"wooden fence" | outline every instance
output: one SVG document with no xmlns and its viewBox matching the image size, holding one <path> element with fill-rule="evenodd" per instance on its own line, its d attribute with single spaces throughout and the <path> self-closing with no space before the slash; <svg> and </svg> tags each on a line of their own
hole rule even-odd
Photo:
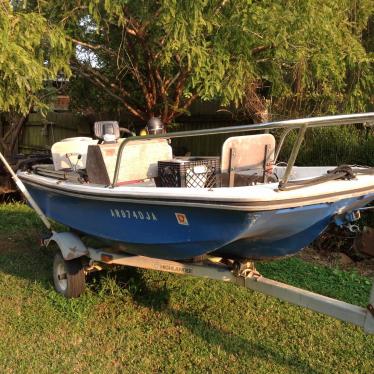
<svg viewBox="0 0 374 374">
<path fill-rule="evenodd" d="M 374 129 L 361 126 L 349 126 L 340 128 L 318 129 L 309 129 L 298 159 L 298 165 L 333 165 L 345 163 L 369 164 L 374 165 Z M 92 128 L 93 120 L 68 112 L 50 112 L 45 120 L 38 114 L 31 114 L 28 121 L 21 134 L 18 145 L 18 153 L 27 153 L 34 151 L 50 149 L 53 143 L 64 138 L 79 136 L 92 136 Z M 181 153 L 189 152 L 194 155 L 209 156 L 215 156 L 220 154 L 222 144 L 231 134 L 206 136 L 173 140 L 173 146 Z M 227 119 L 219 120 L 203 115 L 197 120 L 191 119 L 175 125 L 168 131 L 180 131 L 229 126 L 233 123 Z M 280 160 L 287 160 L 295 135 L 291 133 L 285 143 L 283 151 L 280 156 Z M 277 139 L 280 133 L 275 133 Z"/>
<path fill-rule="evenodd" d="M 27 154 L 28 153 L 50 149 L 52 144 L 64 138 L 80 136 L 91 136 L 91 125 L 87 118 L 68 112 L 50 112 L 45 119 L 40 114 L 34 113 L 30 114 L 28 121 L 22 130 L 21 134 L 18 141 L 18 152 Z"/>
</svg>

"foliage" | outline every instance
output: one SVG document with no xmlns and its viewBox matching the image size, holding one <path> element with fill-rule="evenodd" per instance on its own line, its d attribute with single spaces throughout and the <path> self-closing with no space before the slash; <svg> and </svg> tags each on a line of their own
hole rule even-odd
<svg viewBox="0 0 374 374">
<path fill-rule="evenodd" d="M 296 162 L 300 166 L 316 166 L 314 165 L 329 166 L 347 164 L 352 165 L 356 164 L 361 165 L 374 166 L 374 129 L 369 127 L 353 126 L 336 127 L 313 129 L 308 130 Z M 297 136 L 297 131 L 293 131 L 286 139 L 280 155 L 280 161 L 287 161 Z"/>
<path fill-rule="evenodd" d="M 186 1 L 164 0 L 104 0 L 60 1 L 45 4 L 46 15 L 64 28 L 77 48 L 73 67 L 78 79 L 77 86 L 96 103 L 113 105 L 117 101 L 119 109 L 125 109 L 136 118 L 144 120 L 154 115 L 161 116 L 164 122 L 169 123 L 180 114 L 184 113 L 195 99 L 208 100 L 219 99 L 224 106 L 230 103 L 240 104 L 246 91 L 256 83 L 271 82 L 274 111 L 316 113 L 365 110 L 373 89 L 372 53 L 365 50 L 361 40 L 373 5 L 373 0 L 354 1 L 348 0 L 302 0 L 292 1 L 270 0 L 261 1 L 193 0 Z M 88 90 L 82 78 L 91 83 L 96 89 Z"/>
<path fill-rule="evenodd" d="M 270 85 L 274 112 L 319 114 L 328 112 L 365 110 L 374 86 L 370 37 L 366 29 L 374 0 L 351 1 L 329 0 L 322 3 L 318 0 L 279 1 L 217 0 L 176 1 L 172 0 L 122 0 L 14 1 L 14 8 L 2 0 L 1 27 L 2 34 L 0 70 L 4 76 L 0 106 L 6 111 L 13 106 L 24 113 L 31 105 L 40 106 L 42 102 L 35 93 L 43 86 L 43 80 L 53 78 L 62 68 L 67 74 L 66 57 L 71 53 L 74 72 L 73 92 L 83 108 L 112 108 L 124 109 L 136 118 L 144 120 L 154 115 L 161 116 L 164 122 L 170 123 L 179 115 L 185 113 L 195 99 L 208 100 L 219 99 L 224 106 L 233 103 L 240 105 L 246 93 L 249 101 L 259 102 L 253 89 L 267 81 Z M 75 46 L 72 50 L 64 37 L 64 32 Z"/>
<path fill-rule="evenodd" d="M 273 109 L 278 117 L 283 115 L 295 117 L 299 113 L 311 115 L 340 112 L 351 112 L 366 111 L 374 91 L 373 50 L 366 50 L 362 40 L 368 26 L 369 16 L 373 17 L 374 2 L 370 0 L 358 1 L 340 1 L 330 0 L 322 3 L 318 1 L 294 2 L 299 14 L 304 13 L 304 17 L 289 18 L 287 22 L 290 28 L 294 29 L 294 37 L 293 41 L 296 45 L 289 45 L 286 52 L 290 54 L 286 61 L 285 71 L 291 84 L 274 97 Z"/>
<path fill-rule="evenodd" d="M 69 59 L 71 48 L 70 44 L 66 39 L 63 30 L 56 25 L 52 26 L 42 14 L 36 11 L 32 11 L 28 8 L 26 3 L 15 1 L 0 0 L 0 145 L 7 158 L 12 156 L 18 135 L 27 119 L 28 113 L 32 110 L 48 110 L 48 103 L 54 91 L 48 85 L 47 81 L 56 79 L 61 72 L 66 77 L 70 75 Z"/>
<path fill-rule="evenodd" d="M 71 50 L 60 27 L 51 26 L 42 14 L 22 8 L 16 3 L 12 5 L 10 1 L 0 0 L 0 112 L 18 112 L 24 114 L 28 113 L 31 107 L 38 108 L 45 108 L 43 97 L 37 94 L 44 88 L 46 80 L 55 80 L 58 74 L 62 72 L 69 76 L 70 71 L 67 58 Z"/>
</svg>

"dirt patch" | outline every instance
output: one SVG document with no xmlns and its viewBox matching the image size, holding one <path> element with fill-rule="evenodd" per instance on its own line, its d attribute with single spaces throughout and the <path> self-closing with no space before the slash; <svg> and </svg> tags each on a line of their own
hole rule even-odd
<svg viewBox="0 0 374 374">
<path fill-rule="evenodd" d="M 0 254 L 2 253 L 11 252 L 17 250 L 21 250 L 22 247 L 14 240 L 16 239 L 9 237 L 8 239 L 6 236 L 2 235 L 0 235 Z"/>
<path fill-rule="evenodd" d="M 17 190 L 14 183 L 11 178 L 10 175 L 6 174 L 5 175 L 1 174 L 0 175 L 0 197 L 2 194 L 6 194 L 10 193 L 18 191 Z"/>
<path fill-rule="evenodd" d="M 370 277 L 374 276 L 374 258 L 369 258 L 358 261 L 354 261 L 344 254 L 339 252 L 318 250 L 312 247 L 307 247 L 298 254 L 297 257 L 309 262 L 324 266 L 331 267 L 338 267 L 345 270 L 356 270 L 359 274 Z"/>
<path fill-rule="evenodd" d="M 0 254 L 2 253 L 20 251 L 24 252 L 33 249 L 30 247 L 35 247 L 35 243 L 39 243 L 40 233 L 38 230 L 29 230 L 25 236 L 25 233 L 15 234 L 17 235 L 11 234 L 7 235 L 6 233 L 0 233 Z"/>
</svg>

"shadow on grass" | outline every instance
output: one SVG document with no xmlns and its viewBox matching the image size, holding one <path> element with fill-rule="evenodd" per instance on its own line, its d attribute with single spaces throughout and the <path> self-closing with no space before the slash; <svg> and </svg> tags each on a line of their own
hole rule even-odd
<svg viewBox="0 0 374 374">
<path fill-rule="evenodd" d="M 271 360 L 282 366 L 288 366 L 293 372 L 306 373 L 319 373 L 306 362 L 294 355 L 287 357 L 281 351 L 277 351 L 259 342 L 255 343 L 235 334 L 221 330 L 198 317 L 194 314 L 186 310 L 181 311 L 172 309 L 169 305 L 169 292 L 166 286 L 166 282 L 159 287 L 150 289 L 143 277 L 142 273 L 135 268 L 121 270 L 116 274 L 117 282 L 121 284 L 129 284 L 129 278 L 133 285 L 131 294 L 134 302 L 140 305 L 161 313 L 170 318 L 175 325 L 181 325 L 186 328 L 193 334 L 204 340 L 210 345 L 218 345 L 228 353 L 239 356 L 245 353 L 263 359 Z"/>
<path fill-rule="evenodd" d="M 170 307 L 169 303 L 170 295 L 165 283 L 157 282 L 157 286 L 150 288 L 140 271 L 134 268 L 126 268 L 116 272 L 116 281 L 120 286 L 124 285 L 135 303 L 161 313 L 170 318 L 175 325 L 181 325 L 187 329 L 193 334 L 211 345 L 216 345 L 224 349 L 227 353 L 239 356 L 243 354 L 249 354 L 254 357 L 270 360 L 290 368 L 295 372 L 305 373 L 303 372 L 316 373 L 315 369 L 311 368 L 308 363 L 302 360 L 297 356 L 286 356 L 281 350 L 277 351 L 260 342 L 252 342 L 239 335 L 224 331 L 208 323 L 192 312 L 185 310 L 176 310 Z M 41 249 L 37 244 L 37 235 L 33 232 L 41 228 L 35 221 L 35 215 L 22 212 L 1 215 L 6 228 L 2 230 L 0 237 L 6 238 L 5 244 L 10 247 L 0 251 L 0 272 L 5 273 L 37 283 L 48 291 L 52 290 L 52 275 L 53 249 Z M 103 275 L 94 275 L 88 279 L 98 277 Z"/>
<path fill-rule="evenodd" d="M 36 244 L 24 243 L 22 245 L 18 245 L 17 248 L 13 248 L 0 252 L 0 272 L 10 274 L 19 278 L 23 278 L 32 282 L 32 283 L 36 282 L 42 284 L 43 287 L 50 289 L 51 285 L 53 260 L 53 252 L 38 247 Z"/>
<path fill-rule="evenodd" d="M 295 356 L 287 356 L 282 354 L 282 350 L 277 351 L 260 342 L 255 343 L 233 333 L 223 331 L 203 320 L 193 313 L 186 310 L 174 310 L 169 305 L 170 294 L 165 282 L 157 282 L 157 286 L 150 288 L 140 271 L 135 268 L 124 268 L 115 272 L 115 281 L 121 288 L 125 286 L 135 303 L 165 315 L 171 319 L 175 325 L 183 326 L 196 336 L 210 344 L 219 346 L 228 353 L 238 356 L 244 354 L 263 359 L 271 360 L 280 365 L 289 367 L 293 372 L 306 373 L 318 373 L 308 363 Z M 52 290 L 51 270 L 53 254 L 34 248 L 21 252 L 12 252 L 0 257 L 0 272 L 6 273 L 38 283 L 47 290 Z M 101 278 L 106 275 L 112 276 L 113 271 L 105 272 L 97 273 L 89 277 L 88 281 Z"/>
</svg>

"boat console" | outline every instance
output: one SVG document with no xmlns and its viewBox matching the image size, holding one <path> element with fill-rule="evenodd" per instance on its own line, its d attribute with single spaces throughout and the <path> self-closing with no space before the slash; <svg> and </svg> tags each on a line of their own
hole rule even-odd
<svg viewBox="0 0 374 374">
<path fill-rule="evenodd" d="M 156 178 L 158 174 L 158 161 L 163 160 L 168 160 L 172 158 L 172 149 L 166 139 L 150 139 L 146 141 L 134 141 L 128 144 L 124 149 L 117 185 L 130 184 L 138 183 L 147 180 Z M 87 153 L 87 161 L 86 168 L 89 183 L 109 185 L 113 179 L 118 154 L 118 150 L 122 139 L 119 139 L 117 143 L 106 143 L 94 145 L 89 145 Z"/>
</svg>

